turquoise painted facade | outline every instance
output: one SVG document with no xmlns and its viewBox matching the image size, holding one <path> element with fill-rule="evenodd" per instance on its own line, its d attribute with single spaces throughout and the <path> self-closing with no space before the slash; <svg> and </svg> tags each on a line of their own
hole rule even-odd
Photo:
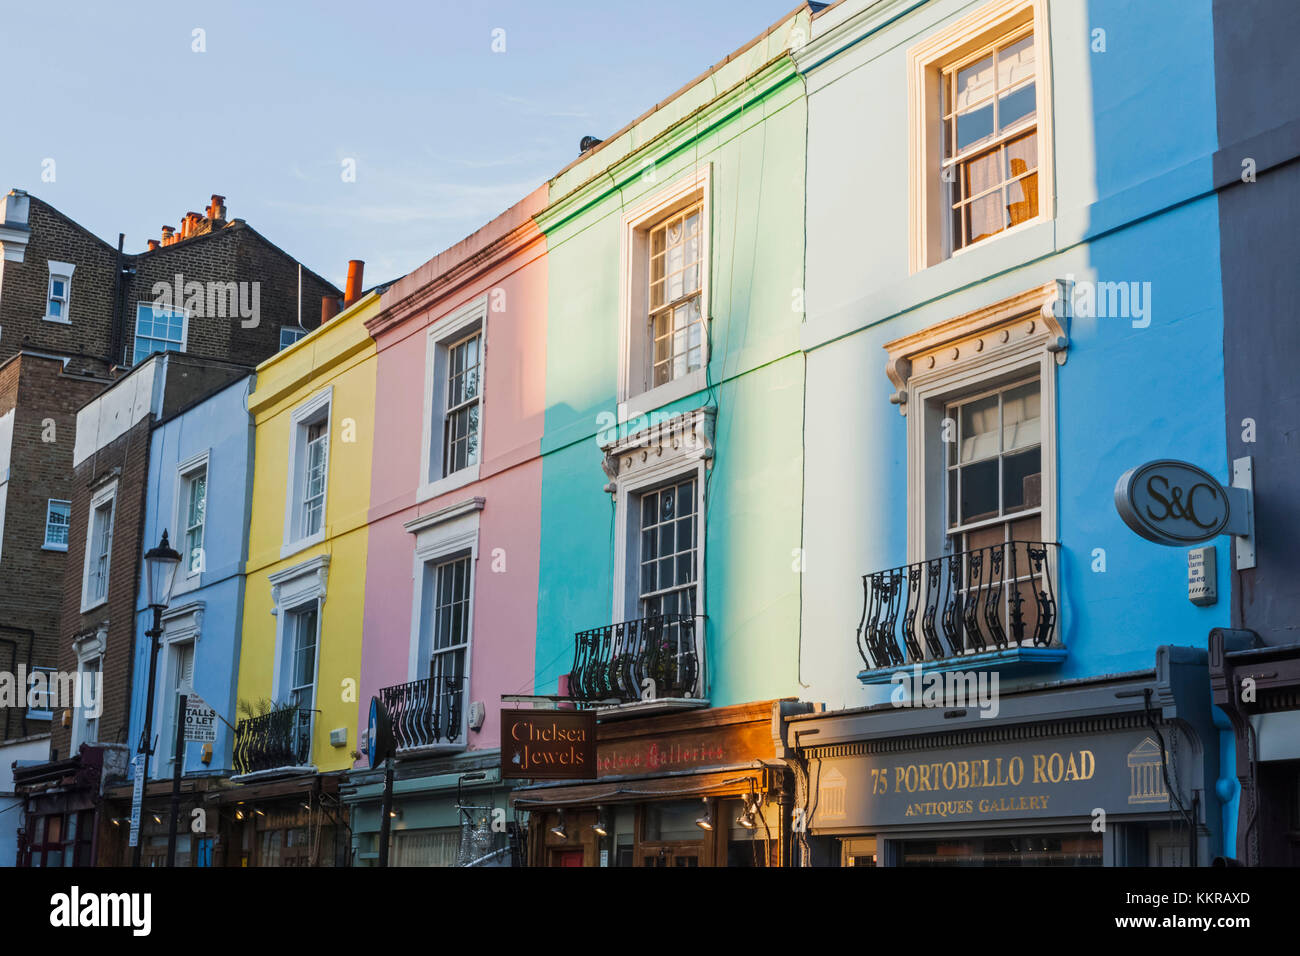
<svg viewBox="0 0 1300 956">
<path fill-rule="evenodd" d="M 705 465 L 698 600 L 706 616 L 704 695 L 716 706 L 787 695 L 796 690 L 800 574 L 798 570 L 803 364 L 798 337 L 802 291 L 805 99 L 789 50 L 808 36 L 809 14 L 805 6 L 742 51 L 572 164 L 550 182 L 550 206 L 536 217 L 547 237 L 549 289 L 538 628 L 536 693 L 554 693 L 574 662 L 574 632 L 640 617 L 633 597 L 621 601 L 617 591 L 636 586 L 628 560 L 617 558 L 620 493 L 603 490 L 620 482 L 601 470 L 606 451 L 631 436 L 644 435 L 663 417 L 710 410 L 713 453 Z M 638 230 L 653 230 L 675 206 L 653 209 L 659 197 L 680 192 L 687 181 L 701 184 L 676 201 L 703 203 L 707 254 L 703 295 L 707 326 L 707 368 L 644 394 L 627 381 L 650 363 L 627 342 L 647 334 Z"/>
</svg>

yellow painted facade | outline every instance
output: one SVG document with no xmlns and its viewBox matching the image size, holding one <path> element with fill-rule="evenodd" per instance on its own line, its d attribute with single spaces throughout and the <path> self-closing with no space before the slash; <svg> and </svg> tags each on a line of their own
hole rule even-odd
<svg viewBox="0 0 1300 956">
<path fill-rule="evenodd" d="M 260 702 L 286 703 L 294 673 L 294 639 L 289 619 L 311 605 L 319 609 L 309 765 L 324 773 L 352 767 L 351 751 L 359 749 L 357 690 L 360 676 L 377 361 L 375 345 L 363 323 L 379 312 L 379 295 L 372 292 L 324 325 L 257 367 L 256 388 L 248 403 L 255 425 L 255 463 L 237 699 L 243 716 L 258 712 Z M 302 509 L 303 425 L 300 419 L 304 408 L 318 406 L 326 392 L 329 397 L 324 515 L 320 533 L 303 537 L 286 517 L 287 509 Z M 347 729 L 343 745 L 331 743 L 331 730 Z M 291 456 L 299 474 L 291 477 Z"/>
</svg>

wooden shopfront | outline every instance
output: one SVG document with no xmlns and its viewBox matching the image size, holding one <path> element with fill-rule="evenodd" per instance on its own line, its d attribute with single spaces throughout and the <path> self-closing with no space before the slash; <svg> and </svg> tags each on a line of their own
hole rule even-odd
<svg viewBox="0 0 1300 956">
<path fill-rule="evenodd" d="M 792 778 L 781 741 L 785 716 L 807 706 L 784 700 L 620 720 L 602 719 L 597 729 L 597 775 L 595 781 L 540 783 L 518 789 L 511 803 L 529 814 L 528 866 L 657 867 L 780 866 L 787 860 Z"/>
</svg>

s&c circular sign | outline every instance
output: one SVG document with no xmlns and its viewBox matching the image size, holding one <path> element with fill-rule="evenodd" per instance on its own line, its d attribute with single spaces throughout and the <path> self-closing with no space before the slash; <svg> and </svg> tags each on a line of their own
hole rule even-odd
<svg viewBox="0 0 1300 956">
<path fill-rule="evenodd" d="M 1178 460 L 1156 460 L 1129 470 L 1120 477 L 1114 492 L 1115 507 L 1126 524 L 1142 537 L 1160 544 L 1182 546 L 1204 542 L 1222 534 L 1229 521 L 1230 507 L 1227 491 L 1214 477 L 1196 466 Z"/>
</svg>

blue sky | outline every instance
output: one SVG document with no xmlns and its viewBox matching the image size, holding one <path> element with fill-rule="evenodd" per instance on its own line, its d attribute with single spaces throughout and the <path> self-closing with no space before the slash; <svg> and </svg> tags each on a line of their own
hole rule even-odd
<svg viewBox="0 0 1300 956">
<path fill-rule="evenodd" d="M 127 251 L 136 252 L 191 210 L 202 213 L 212 193 L 225 194 L 229 217 L 241 218 L 341 287 L 349 257 L 367 260 L 367 285 L 405 273 L 482 225 L 575 158 L 581 136 L 610 134 L 757 35 L 795 6 L 793 0 L 658 0 L 654 3 L 538 2 L 172 3 L 9 4 L 3 15 L 5 69 L 11 83 L 0 128 L 0 192 L 18 186 L 46 200 L 112 244 L 125 231 Z M 356 160 L 356 182 L 342 181 L 343 161 Z M 504 29 L 505 53 L 493 53 L 493 30 Z M 193 52 L 195 28 L 205 31 L 206 52 Z M 53 159 L 54 182 L 41 180 L 46 159 Z"/>
</svg>

